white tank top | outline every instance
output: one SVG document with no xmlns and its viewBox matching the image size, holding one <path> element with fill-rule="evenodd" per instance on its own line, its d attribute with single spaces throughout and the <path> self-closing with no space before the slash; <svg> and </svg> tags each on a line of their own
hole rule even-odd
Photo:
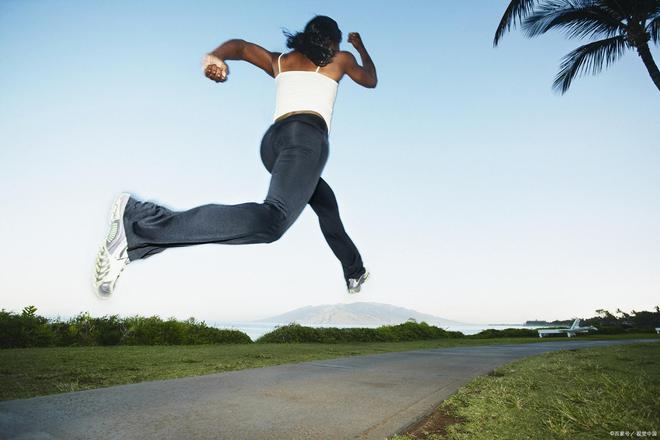
<svg viewBox="0 0 660 440">
<path fill-rule="evenodd" d="M 320 66 L 314 71 L 288 71 L 282 72 L 280 60 L 283 53 L 278 58 L 278 74 L 275 78 L 276 84 L 276 103 L 273 121 L 282 115 L 293 111 L 310 110 L 320 113 L 326 122 L 329 133 L 330 129 L 333 109 L 338 87 L 338 82 L 328 76 L 318 72 Z"/>
</svg>

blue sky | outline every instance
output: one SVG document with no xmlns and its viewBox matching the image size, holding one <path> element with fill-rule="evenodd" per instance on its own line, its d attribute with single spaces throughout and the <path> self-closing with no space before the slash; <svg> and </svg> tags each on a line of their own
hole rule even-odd
<svg viewBox="0 0 660 440">
<path fill-rule="evenodd" d="M 439 2 L 316 2 L 0 1 L 0 168 L 3 244 L 0 254 L 0 306 L 13 311 L 34 303 L 42 314 L 67 316 L 87 309 L 94 315 L 119 313 L 213 320 L 258 319 L 302 306 L 357 301 L 384 302 L 464 322 L 486 323 L 593 316 L 596 308 L 650 310 L 660 297 L 660 145 L 658 135 L 659 95 L 638 56 L 631 52 L 599 76 L 579 78 L 564 97 L 550 89 L 562 56 L 581 43 L 554 33 L 530 40 L 515 30 L 494 50 L 491 39 L 507 1 Z M 240 246 L 206 245 L 172 249 L 129 265 L 120 278 L 113 299 L 101 302 L 91 293 L 90 281 L 95 253 L 105 234 L 111 201 L 122 190 L 181 211 L 203 204 L 263 201 L 270 177 L 259 160 L 259 142 L 273 118 L 274 80 L 248 63 L 229 60 L 230 80 L 218 85 L 202 76 L 201 56 L 229 38 L 243 38 L 275 51 L 286 50 L 282 29 L 300 30 L 315 13 L 333 16 L 344 33 L 359 31 L 378 70 L 379 83 L 376 89 L 363 89 L 345 77 L 340 83 L 330 138 L 330 156 L 323 175 L 336 192 L 345 225 L 373 276 L 359 295 L 346 295 L 340 266 L 324 240 L 311 207 L 276 243 Z M 342 50 L 353 50 L 343 39 Z"/>
</svg>

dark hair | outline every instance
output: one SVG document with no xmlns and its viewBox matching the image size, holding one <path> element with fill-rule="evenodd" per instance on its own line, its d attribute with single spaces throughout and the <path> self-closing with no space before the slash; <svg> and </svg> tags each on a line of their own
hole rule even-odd
<svg viewBox="0 0 660 440">
<path fill-rule="evenodd" d="M 332 47 L 333 43 L 340 43 L 342 34 L 335 20 L 329 17 L 320 15 L 317 15 L 307 23 L 303 32 L 299 32 L 292 34 L 287 31 L 283 31 L 284 35 L 287 36 L 287 47 L 298 51 L 302 53 L 318 66 L 324 66 L 330 63 L 335 51 Z"/>
</svg>

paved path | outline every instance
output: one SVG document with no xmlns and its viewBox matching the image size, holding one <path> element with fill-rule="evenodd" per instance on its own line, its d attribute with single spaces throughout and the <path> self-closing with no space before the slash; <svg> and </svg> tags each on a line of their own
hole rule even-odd
<svg viewBox="0 0 660 440">
<path fill-rule="evenodd" d="M 0 402 L 0 438 L 16 440 L 135 439 L 191 439 L 250 439 L 317 439 L 330 440 L 353 439 L 383 439 L 404 428 L 430 412 L 436 405 L 474 377 L 515 359 L 555 350 L 644 342 L 660 342 L 657 338 L 632 340 L 604 341 L 568 340 L 537 343 L 445 348 L 351 357 L 276 366 L 177 379 L 154 381 L 39 397 Z"/>
</svg>

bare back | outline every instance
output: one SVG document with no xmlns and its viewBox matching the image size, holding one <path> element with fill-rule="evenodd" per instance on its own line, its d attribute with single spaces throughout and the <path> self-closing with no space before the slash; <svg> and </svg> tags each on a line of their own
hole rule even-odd
<svg viewBox="0 0 660 440">
<path fill-rule="evenodd" d="M 282 71 L 315 71 L 318 66 L 313 63 L 307 56 L 298 51 L 294 50 L 283 54 L 280 60 Z M 338 51 L 333 57 L 331 62 L 326 65 L 319 68 L 318 72 L 329 77 L 339 83 L 345 72 L 338 60 L 342 58 L 341 51 Z M 276 77 L 279 73 L 277 59 L 280 54 L 278 53 L 274 53 L 273 73 L 274 71 Z"/>
</svg>

